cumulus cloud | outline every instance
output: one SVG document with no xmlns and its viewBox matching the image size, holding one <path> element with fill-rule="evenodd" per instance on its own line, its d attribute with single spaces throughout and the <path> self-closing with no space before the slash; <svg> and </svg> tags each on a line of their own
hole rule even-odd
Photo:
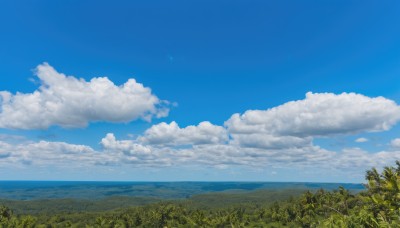
<svg viewBox="0 0 400 228">
<path fill-rule="evenodd" d="M 107 134 L 100 142 L 102 148 L 99 152 L 87 146 L 45 141 L 24 143 L 12 145 L 4 142 L 0 146 L 0 162 L 12 163 L 16 162 L 30 164 L 57 164 L 61 161 L 72 164 L 107 165 L 129 165 L 135 167 L 191 166 L 195 165 L 225 168 L 231 166 L 239 166 L 255 168 L 282 167 L 324 169 L 353 170 L 367 169 L 373 166 L 379 167 L 390 164 L 395 160 L 400 158 L 400 139 L 395 139 L 391 142 L 392 150 L 385 150 L 375 153 L 371 153 L 358 148 L 344 148 L 339 151 L 331 151 L 314 144 L 314 139 L 320 137 L 327 137 L 340 134 L 354 134 L 377 131 L 384 131 L 390 129 L 399 119 L 399 106 L 394 102 L 382 97 L 372 98 L 352 93 L 345 93 L 337 95 L 329 93 L 317 94 L 307 93 L 306 98 L 302 100 L 289 102 L 277 107 L 266 110 L 250 110 L 242 114 L 234 114 L 222 127 L 206 121 L 195 125 L 181 127 L 175 122 L 167 123 L 163 122 L 152 126 L 139 136 L 131 136 L 129 140 L 118 140 L 113 133 Z M 367 138 L 358 138 L 357 142 L 365 142 Z"/>
<path fill-rule="evenodd" d="M 69 144 L 64 142 L 50 142 L 46 141 L 32 142 L 26 142 L 18 144 L 8 144 L 0 141 L 0 163 L 1 167 L 11 166 L 25 166 L 52 167 L 75 169 L 85 169 L 96 166 L 113 165 L 129 165 L 135 167 L 195 166 L 197 165 L 216 168 L 220 167 L 241 166 L 253 168 L 283 167 L 324 169 L 353 170 L 367 169 L 373 166 L 380 167 L 393 163 L 396 159 L 400 159 L 400 151 L 383 151 L 373 154 L 355 147 L 336 152 L 326 150 L 317 146 L 309 146 L 301 148 L 281 149 L 243 148 L 234 145 L 224 144 L 210 144 L 196 145 L 190 148 L 164 148 L 140 145 L 131 140 L 117 140 L 113 134 L 108 134 L 101 141 L 103 148 L 100 152 L 86 145 Z"/>
<path fill-rule="evenodd" d="M 344 169 L 348 171 L 352 170 L 361 171 L 360 170 L 371 169 L 369 168 L 374 167 L 383 168 L 381 167 L 392 165 L 396 160 L 400 160 L 400 150 L 390 151 L 385 150 L 374 153 L 363 150 L 359 148 L 346 148 L 341 151 L 336 153 L 335 152 L 335 156 L 330 163 L 330 167 L 333 167 L 337 169 Z"/>
<path fill-rule="evenodd" d="M 276 135 L 265 133 L 251 133 L 247 134 L 232 134 L 233 139 L 230 143 L 243 147 L 248 147 L 270 149 L 275 149 L 299 148 L 309 146 L 312 144 L 312 137 L 304 137 L 286 136 Z"/>
<path fill-rule="evenodd" d="M 144 86 L 133 79 L 129 79 L 126 83 L 120 86 L 116 85 L 106 77 L 101 77 L 93 78 L 89 81 L 65 75 L 56 71 L 53 67 L 46 63 L 43 63 L 36 68 L 36 75 L 40 80 L 40 87 L 32 93 L 19 93 L 13 94 L 7 91 L 0 91 L 0 128 L 23 129 L 45 129 L 53 125 L 65 127 L 82 127 L 87 126 L 89 122 L 99 121 L 114 122 L 129 122 L 138 119 L 150 120 L 153 117 L 163 117 L 168 115 L 168 102 L 162 101 L 152 93 L 150 88 Z"/>
<path fill-rule="evenodd" d="M 332 156 L 332 152 L 327 151 L 315 146 L 303 148 L 295 148 L 288 150 L 272 150 L 245 148 L 241 148 L 234 145 L 222 144 L 207 144 L 195 145 L 191 147 L 155 147 L 148 145 L 143 145 L 131 140 L 117 140 L 113 134 L 107 134 L 101 141 L 102 149 L 98 152 L 89 146 L 83 145 L 70 144 L 63 142 L 51 142 L 47 141 L 31 142 L 23 142 L 15 144 L 10 144 L 0 141 L 0 164 L 4 166 L 6 165 L 21 166 L 31 165 L 40 166 L 88 168 L 95 166 L 114 165 L 131 165 L 135 167 L 155 167 L 197 165 L 215 167 L 241 166 L 254 167 L 265 167 L 271 165 L 287 164 L 295 163 L 298 165 L 307 165 L 313 162 L 327 160 Z"/>
<path fill-rule="evenodd" d="M 354 141 L 358 143 L 363 143 L 368 141 L 368 139 L 363 137 L 359 138 L 358 138 Z"/>
<path fill-rule="evenodd" d="M 287 135 L 303 137 L 310 136 L 327 136 L 339 134 L 351 134 L 361 132 L 384 131 L 390 129 L 400 118 L 400 108 L 394 101 L 381 97 L 371 98 L 360 94 L 350 93 L 343 93 L 338 95 L 331 93 L 314 93 L 308 92 L 305 99 L 296 101 L 292 101 L 276 107 L 266 110 L 250 110 L 241 115 L 235 113 L 225 124 L 232 134 L 245 134 L 259 132 L 277 135 Z"/>
<path fill-rule="evenodd" d="M 5 152 L 7 156 L 0 160 L 0 164 L 5 165 L 27 165 L 46 166 L 69 167 L 77 167 L 75 166 L 85 167 L 100 164 L 105 161 L 109 162 L 116 161 L 114 157 L 107 154 L 98 152 L 88 146 L 84 145 L 69 144 L 64 142 L 53 142 L 43 141 L 35 142 L 25 141 L 14 144 L 0 141 L 0 158 Z"/>
<path fill-rule="evenodd" d="M 152 147 L 140 144 L 135 142 L 131 140 L 116 140 L 114 134 L 110 133 L 101 140 L 101 144 L 104 150 L 110 154 L 114 156 L 122 158 L 120 161 L 122 163 L 127 163 L 136 164 L 140 166 L 167 166 L 171 164 L 171 160 L 168 154 L 161 150 L 156 150 Z"/>
<path fill-rule="evenodd" d="M 251 110 L 247 111 L 243 114 L 234 114 L 225 124 L 235 143 L 248 147 L 262 147 L 267 148 L 282 147 L 302 147 L 310 144 L 313 138 L 318 137 L 325 137 L 342 134 L 352 134 L 363 132 L 384 131 L 390 129 L 400 118 L 400 107 L 394 102 L 382 97 L 371 98 L 363 95 L 352 93 L 343 93 L 338 95 L 330 93 L 315 93 L 308 92 L 304 100 L 292 101 L 284 104 L 267 110 Z"/>
<path fill-rule="evenodd" d="M 220 167 L 241 166 L 255 168 L 282 167 L 328 169 L 361 171 L 373 167 L 382 167 L 392 163 L 396 160 L 400 160 L 400 150 L 388 151 L 384 150 L 376 153 L 372 153 L 358 148 L 345 148 L 340 151 L 330 151 L 315 145 L 311 145 L 295 148 L 255 148 L 243 147 L 233 144 L 210 144 L 194 145 L 191 147 L 160 147 L 146 146 L 144 150 L 142 145 L 138 144 L 132 140 L 117 140 L 114 135 L 108 134 L 102 141 L 105 150 L 110 154 L 124 154 L 119 157 L 121 163 L 128 163 L 136 166 L 176 166 L 195 165 L 215 167 Z"/>
<path fill-rule="evenodd" d="M 101 140 L 101 144 L 105 150 L 118 151 L 122 152 L 124 154 L 129 156 L 146 157 L 150 155 L 151 155 L 151 149 L 147 147 L 140 144 L 135 143 L 131 140 L 127 140 L 117 141 L 114 135 L 115 134 L 109 133 Z"/>
<path fill-rule="evenodd" d="M 159 145 L 186 145 L 209 144 L 220 144 L 224 143 L 228 141 L 228 135 L 226 130 L 224 127 L 211 124 L 210 122 L 206 121 L 200 123 L 196 126 L 188 126 L 184 128 L 180 128 L 177 123 L 174 121 L 169 124 L 163 122 L 159 124 L 153 126 L 147 130 L 145 132 L 143 136 L 139 137 L 139 141 L 146 144 Z"/>
<path fill-rule="evenodd" d="M 265 168 L 273 166 L 292 166 L 294 163 L 297 167 L 304 166 L 308 166 L 310 165 L 315 166 L 316 162 L 329 161 L 335 153 L 323 149 L 317 146 L 310 146 L 299 148 L 277 149 L 251 148 L 241 147 L 234 145 L 202 145 L 200 146 L 196 146 L 191 149 L 183 149 L 193 152 L 191 159 L 195 163 L 206 164 L 214 167 L 222 165 L 226 167 L 239 165 L 254 168 Z"/>
</svg>

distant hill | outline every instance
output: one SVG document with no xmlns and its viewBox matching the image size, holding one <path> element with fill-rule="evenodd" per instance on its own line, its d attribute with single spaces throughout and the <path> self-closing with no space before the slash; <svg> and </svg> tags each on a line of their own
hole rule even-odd
<svg viewBox="0 0 400 228">
<path fill-rule="evenodd" d="M 237 191 L 248 191 L 268 189 L 271 190 L 294 189 L 321 189 L 332 190 L 342 186 L 352 191 L 359 191 L 364 189 L 363 184 L 335 183 L 312 183 L 278 182 L 90 182 L 68 181 L 0 181 L 0 198 L 5 199 L 25 200 L 46 199 L 62 199 L 66 198 L 73 199 L 99 199 L 109 197 L 121 196 L 140 197 L 147 197 L 165 199 L 181 199 L 188 198 L 194 195 L 216 192 Z"/>
</svg>

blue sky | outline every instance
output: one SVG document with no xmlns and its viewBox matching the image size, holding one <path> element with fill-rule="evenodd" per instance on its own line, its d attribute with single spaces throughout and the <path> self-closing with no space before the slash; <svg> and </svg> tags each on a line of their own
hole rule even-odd
<svg viewBox="0 0 400 228">
<path fill-rule="evenodd" d="M 389 1 L 169 1 L 1 1 L 0 6 L 0 91 L 5 91 L 14 100 L 7 100 L 3 92 L 0 104 L 0 179 L 99 180 L 224 180 L 362 182 L 365 169 L 393 164 L 396 159 L 400 159 L 399 121 L 400 83 L 400 30 L 399 1 Z M 131 78 L 142 84 L 146 94 L 139 95 L 122 91 L 121 86 Z M 107 77 L 108 87 L 101 87 L 95 92 L 89 89 L 91 78 Z M 275 114 L 266 110 L 283 105 Z M 239 113 L 238 122 L 230 121 L 235 113 Z M 67 91 L 83 92 L 78 98 Z M 252 112 L 240 117 L 248 110 L 262 110 L 266 112 Z M 40 92 L 36 98 L 31 94 L 35 91 Z M 204 120 L 211 124 L 199 126 Z M 64 79 L 62 74 L 74 77 Z M 307 91 L 314 94 L 306 97 Z"/>
</svg>

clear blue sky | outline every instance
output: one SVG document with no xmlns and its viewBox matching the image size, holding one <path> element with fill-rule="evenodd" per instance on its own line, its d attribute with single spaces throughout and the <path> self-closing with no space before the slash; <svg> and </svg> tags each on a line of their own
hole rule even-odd
<svg viewBox="0 0 400 228">
<path fill-rule="evenodd" d="M 8 91 L 17 100 L 17 93 L 30 94 L 37 90 L 44 94 L 44 79 L 37 76 L 34 69 L 45 62 L 44 75 L 52 67 L 58 72 L 89 82 L 92 78 L 105 77 L 116 85 L 122 85 L 131 78 L 151 89 L 151 94 L 168 103 L 169 114 L 144 120 L 140 116 L 135 99 L 121 100 L 108 104 L 97 104 L 101 99 L 93 95 L 94 108 L 90 112 L 84 107 L 62 103 L 62 110 L 72 110 L 69 116 L 75 117 L 66 126 L 61 119 L 65 117 L 46 114 L 35 116 L 33 109 L 24 108 L 38 100 L 22 100 L 20 106 L 4 98 L 0 113 L 0 179 L 133 180 L 210 180 L 328 181 L 362 182 L 365 169 L 375 166 L 390 165 L 400 154 L 399 130 L 397 105 L 389 102 L 400 103 L 400 1 L 148 1 L 6 1 L 0 2 L 0 91 Z M 265 120 L 256 131 L 243 133 L 227 123 L 235 113 L 242 114 L 248 110 L 266 110 L 293 101 L 300 101 L 300 108 L 287 107 L 272 118 L 267 112 L 260 114 Z M 203 121 L 208 121 L 227 134 L 216 141 L 208 138 L 194 139 L 186 135 L 196 135 L 198 131 L 181 130 L 190 125 L 197 125 Z M 164 122 L 169 125 L 173 120 L 180 126 L 179 130 L 171 135 L 163 135 L 170 144 L 145 133 L 146 129 Z M 334 99 L 345 104 L 325 108 L 336 117 L 329 121 L 324 119 L 319 109 L 313 109 L 314 100 L 304 97 L 310 91 L 327 106 L 337 101 L 325 100 L 325 93 L 331 93 Z M 315 128 L 293 121 L 309 109 L 314 114 Z M 85 146 L 95 152 L 87 157 L 77 154 L 72 158 L 67 154 L 78 145 Z M 101 113 L 107 105 L 116 112 L 125 104 L 131 105 L 126 118 L 122 113 Z M 45 101 L 54 101 L 51 94 L 41 98 L 38 113 L 49 111 Z M 40 157 L 41 144 L 54 142 L 48 152 L 51 159 Z M 115 138 L 112 145 L 99 143 L 111 132 Z M 283 140 L 283 144 L 270 146 L 271 135 Z M 136 151 L 138 145 L 146 147 L 150 151 L 145 156 Z M 269 124 L 287 114 L 293 125 L 285 119 L 278 124 Z M 106 156 L 106 164 L 98 164 L 97 154 Z M 32 126 L 25 121 L 41 123 L 49 119 L 48 125 Z M 288 143 L 286 136 L 301 141 L 301 145 Z M 56 103 L 75 98 L 61 94 Z M 351 112 L 353 107 L 359 114 L 341 116 L 341 112 Z M 386 103 L 380 108 L 381 101 L 373 100 L 381 95 Z M 183 153 L 195 153 L 185 161 Z M 121 148 L 122 139 L 130 149 Z M 216 157 L 215 153 L 226 150 L 225 154 Z M 79 119 L 88 124 L 79 126 Z M 70 166 L 57 163 L 65 160 Z M 243 136 L 250 133 L 252 139 Z M 65 148 L 57 147 L 62 142 Z M 123 162 L 133 158 L 134 162 Z"/>
</svg>

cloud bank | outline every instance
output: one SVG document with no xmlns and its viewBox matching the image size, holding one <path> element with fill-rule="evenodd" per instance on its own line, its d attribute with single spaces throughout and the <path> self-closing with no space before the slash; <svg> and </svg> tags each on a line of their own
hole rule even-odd
<svg viewBox="0 0 400 228">
<path fill-rule="evenodd" d="M 99 152 L 85 145 L 73 145 L 60 142 L 50 142 L 42 141 L 35 143 L 10 144 L 1 141 L 0 162 L 5 164 L 12 162 L 23 164 L 57 164 L 61 159 L 71 164 L 106 165 L 125 165 L 137 167 L 195 166 L 197 165 L 221 168 L 232 166 L 241 166 L 253 168 L 280 167 L 302 167 L 342 169 L 359 171 L 360 167 L 364 168 L 386 165 L 400 158 L 399 139 L 391 141 L 391 149 L 373 153 L 356 148 L 344 148 L 339 151 L 331 151 L 314 144 L 314 138 L 327 137 L 335 135 L 350 135 L 369 132 L 386 131 L 395 125 L 400 119 L 400 108 L 394 101 L 381 97 L 372 98 L 360 94 L 350 93 L 335 94 L 329 93 L 307 93 L 305 99 L 291 102 L 266 110 L 249 110 L 242 114 L 233 114 L 222 127 L 206 121 L 193 126 L 181 127 L 175 122 L 167 123 L 163 122 L 152 126 L 141 135 L 134 139 L 126 140 L 119 140 L 111 133 L 107 134 L 100 142 L 102 148 Z"/>
<path fill-rule="evenodd" d="M 169 111 L 168 107 L 168 102 L 161 100 L 152 93 L 150 88 L 144 86 L 133 79 L 129 79 L 126 83 L 120 86 L 116 85 L 106 77 L 101 77 L 93 78 L 89 81 L 71 76 L 67 76 L 56 71 L 53 67 L 46 63 L 43 63 L 36 68 L 35 72 L 40 81 L 40 87 L 32 93 L 19 93 L 13 94 L 7 91 L 0 91 L 0 128 L 19 129 L 46 129 L 54 125 L 68 128 L 79 127 L 85 127 L 91 122 L 101 121 L 118 123 L 121 122 L 128 122 L 139 119 L 150 120 L 154 117 L 158 118 L 167 116 Z"/>
</svg>

